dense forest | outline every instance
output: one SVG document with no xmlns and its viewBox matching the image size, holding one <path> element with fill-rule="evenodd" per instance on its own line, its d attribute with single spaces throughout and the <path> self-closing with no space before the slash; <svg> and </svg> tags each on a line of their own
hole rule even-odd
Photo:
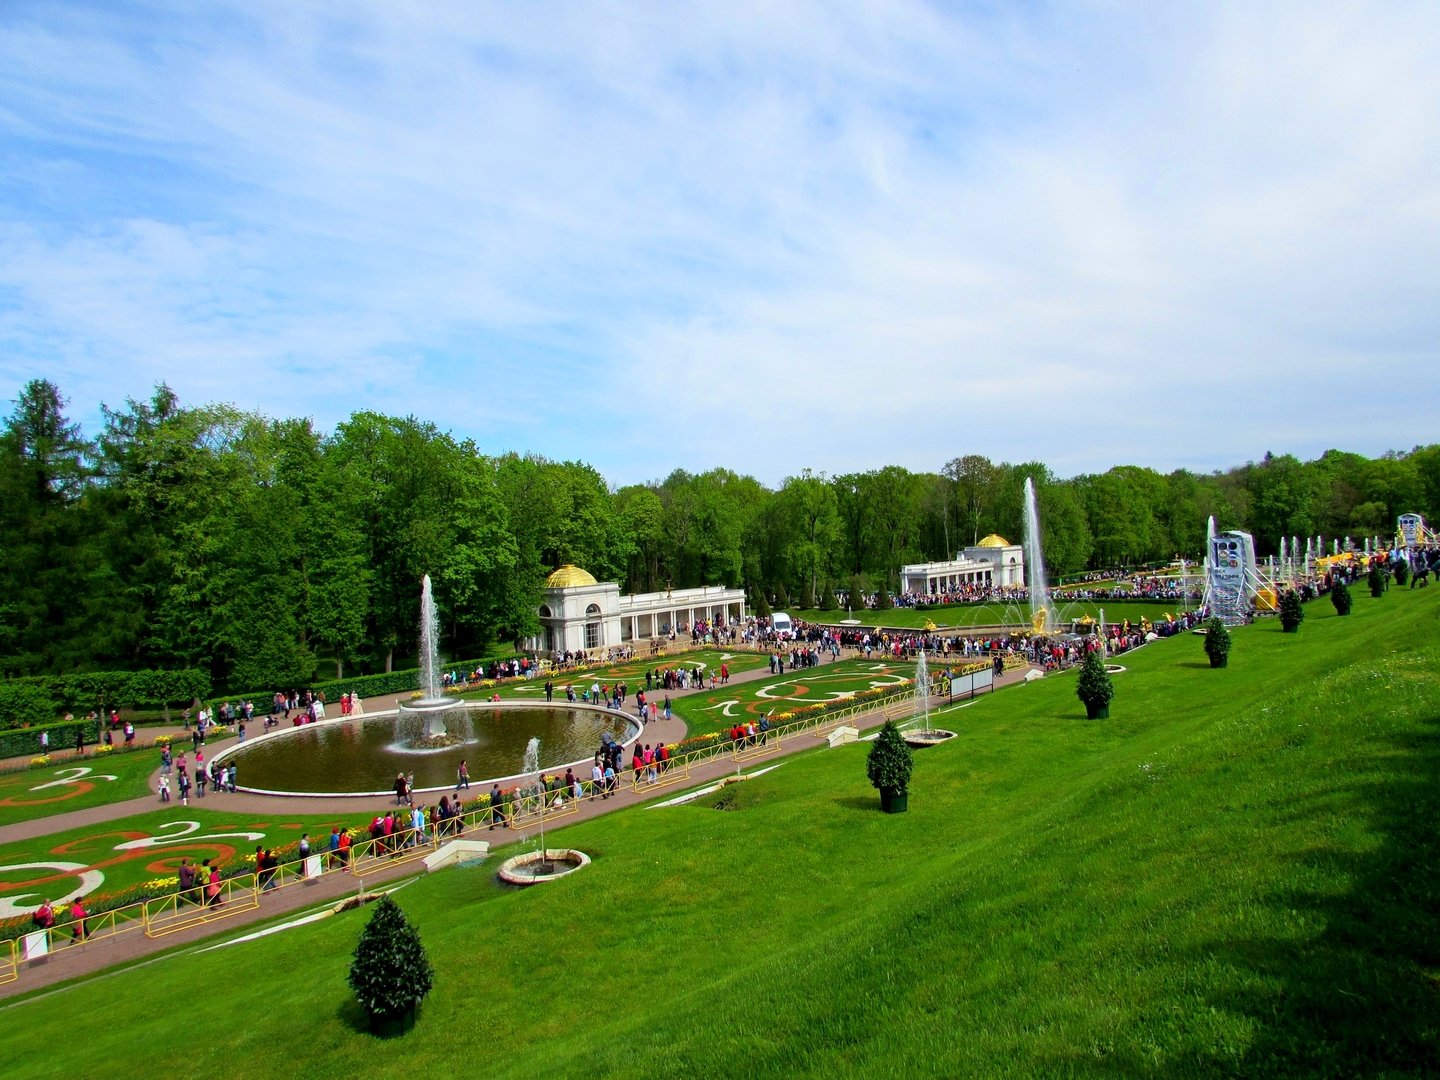
<svg viewBox="0 0 1440 1080">
<path fill-rule="evenodd" d="M 428 572 L 433 580 L 449 649 L 464 655 L 535 632 L 539 590 L 549 569 L 570 561 L 633 592 L 716 583 L 742 585 L 762 612 L 772 603 L 806 609 L 838 587 L 894 588 L 901 563 L 946 557 L 991 531 L 1019 539 L 1024 478 L 1034 477 L 1050 575 L 1199 555 L 1208 518 L 1253 532 L 1261 555 L 1274 551 L 1282 535 L 1392 535 L 1397 514 L 1412 510 L 1440 518 L 1440 444 L 1373 459 L 1333 450 L 1308 463 L 1285 454 L 1204 476 L 1121 464 L 1102 474 L 1059 479 L 1041 462 L 995 463 L 980 454 L 959 455 L 926 474 L 891 465 L 836 477 L 801 469 L 775 490 L 723 468 L 613 489 L 592 466 L 512 453 L 492 457 L 421 420 L 357 412 L 327 435 L 303 418 L 276 419 L 222 405 L 186 406 L 163 384 L 150 399 L 103 411 L 102 430 L 91 439 L 68 416 L 58 387 L 37 379 L 23 389 L 0 434 L 0 608 L 0 674 L 7 676 L 175 666 L 205 670 L 219 686 L 253 688 L 305 682 L 317 671 L 385 670 L 415 649 L 418 582 Z"/>
</svg>

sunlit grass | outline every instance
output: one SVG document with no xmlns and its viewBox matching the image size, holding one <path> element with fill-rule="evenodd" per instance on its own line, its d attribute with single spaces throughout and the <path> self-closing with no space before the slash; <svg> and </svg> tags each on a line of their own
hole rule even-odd
<svg viewBox="0 0 1440 1080">
<path fill-rule="evenodd" d="M 624 811 L 548 835 L 548 843 L 580 847 L 596 858 L 586 871 L 527 893 L 503 891 L 488 870 L 446 870 L 397 894 L 431 951 L 438 978 L 414 1034 L 387 1044 L 363 1035 L 343 980 L 363 912 L 216 953 L 186 954 L 4 1012 L 7 1076 L 103 1075 L 230 1070 L 301 1075 L 672 1076 L 1427 1075 L 1440 1052 L 1436 817 L 1440 703 L 1440 593 L 1392 593 L 1339 619 L 1324 602 L 1311 605 L 1300 634 L 1284 635 L 1273 621 L 1237 631 L 1228 669 L 1208 670 L 1198 637 L 1179 636 L 1124 656 L 1110 721 L 1086 722 L 1067 675 L 1003 691 L 946 716 L 959 738 L 918 755 L 908 814 L 883 816 L 864 777 L 864 744 L 790 758 L 727 804 Z M 251 1005 L 195 1008 L 195 987 L 235 987 Z M 120 1022 L 75 1024 L 119 1002 L 139 1002 Z"/>
</svg>

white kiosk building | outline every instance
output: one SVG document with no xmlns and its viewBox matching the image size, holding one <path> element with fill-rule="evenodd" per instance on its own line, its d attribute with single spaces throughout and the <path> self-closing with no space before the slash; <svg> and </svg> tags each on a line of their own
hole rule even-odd
<svg viewBox="0 0 1440 1080">
<path fill-rule="evenodd" d="M 901 568 L 901 592 L 919 595 L 934 594 L 962 587 L 1021 587 L 1025 585 L 1023 548 L 995 534 L 989 534 L 973 546 L 967 547 L 953 560 L 906 565 Z"/>
<path fill-rule="evenodd" d="M 528 648 L 540 654 L 587 651 L 646 642 L 668 636 L 670 632 L 689 635 L 696 623 L 723 624 L 744 619 L 744 590 L 712 586 L 621 596 L 617 583 L 601 583 L 584 570 L 568 563 L 548 575 L 539 609 L 541 633 L 525 642 Z"/>
</svg>

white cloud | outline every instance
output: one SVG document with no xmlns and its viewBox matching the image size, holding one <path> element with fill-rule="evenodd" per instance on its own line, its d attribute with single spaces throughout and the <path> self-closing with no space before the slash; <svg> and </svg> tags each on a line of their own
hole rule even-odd
<svg viewBox="0 0 1440 1080">
<path fill-rule="evenodd" d="M 24 167 L 0 194 L 8 225 L 0 235 L 0 393 L 39 373 L 55 378 L 83 412 L 170 381 L 185 400 L 221 400 L 332 424 L 359 408 L 422 415 L 494 449 L 588 458 L 617 484 L 720 463 L 773 482 L 799 468 L 936 467 L 962 451 L 1050 462 L 1061 474 L 1124 462 L 1220 468 L 1272 448 L 1310 454 L 1333 444 L 1372 453 L 1432 439 L 1440 192 L 1440 15 L 1431 7 L 1199 6 L 1134 13 L 1087 5 L 973 17 L 919 4 L 661 6 L 655 9 L 360 5 L 338 8 L 250 3 L 201 12 L 167 4 L 75 13 L 36 5 L 0 25 L 0 151 Z M 1358 374 L 1378 366 L 1416 389 L 1398 397 Z"/>
</svg>

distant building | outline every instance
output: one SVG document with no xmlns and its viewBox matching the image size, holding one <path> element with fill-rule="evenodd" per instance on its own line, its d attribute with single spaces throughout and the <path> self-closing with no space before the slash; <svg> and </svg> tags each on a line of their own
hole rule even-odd
<svg viewBox="0 0 1440 1080">
<path fill-rule="evenodd" d="M 538 612 L 542 631 L 525 643 L 529 649 L 541 654 L 586 651 L 643 643 L 674 633 L 688 635 L 698 623 L 723 624 L 744 618 L 744 591 L 718 585 L 621 596 L 618 584 L 598 582 L 589 572 L 568 563 L 547 577 Z"/>
<path fill-rule="evenodd" d="M 954 560 L 905 565 L 901 569 L 901 591 L 915 594 L 933 594 L 970 586 L 982 588 L 997 587 L 1020 587 L 1025 585 L 1024 556 L 1022 548 L 995 534 L 990 534 L 973 546 L 965 548 Z"/>
</svg>

